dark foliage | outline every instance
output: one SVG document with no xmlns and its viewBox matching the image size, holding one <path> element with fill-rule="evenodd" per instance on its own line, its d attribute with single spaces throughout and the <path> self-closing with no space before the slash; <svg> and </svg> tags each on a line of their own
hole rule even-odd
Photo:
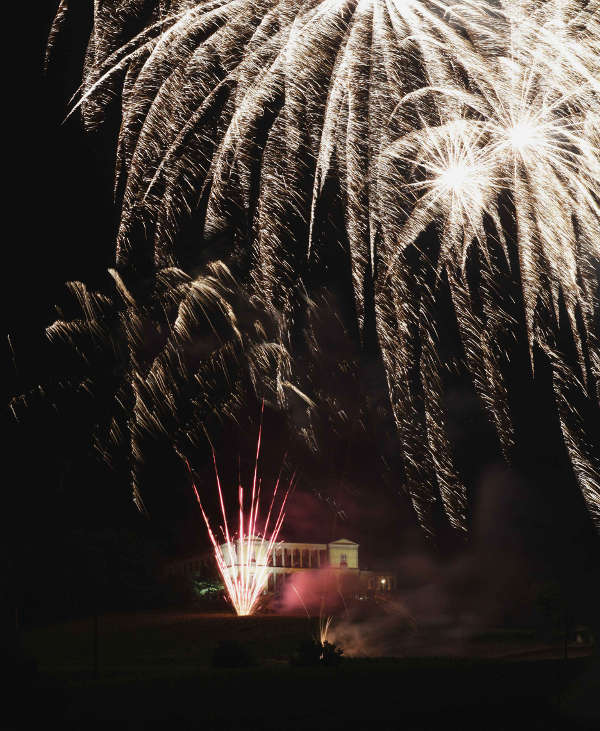
<svg viewBox="0 0 600 731">
<path fill-rule="evenodd" d="M 342 660 L 343 650 L 339 648 L 333 643 L 326 641 L 322 644 L 314 639 L 310 639 L 302 642 L 291 657 L 290 662 L 292 665 L 304 667 L 322 665 L 322 666 L 331 667 L 339 665 Z"/>
</svg>

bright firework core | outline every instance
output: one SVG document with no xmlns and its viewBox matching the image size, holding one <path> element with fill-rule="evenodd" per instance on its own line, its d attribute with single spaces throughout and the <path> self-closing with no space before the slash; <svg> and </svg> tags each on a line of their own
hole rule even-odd
<svg viewBox="0 0 600 731">
<path fill-rule="evenodd" d="M 466 163 L 458 163 L 449 167 L 440 174 L 436 182 L 440 189 L 446 192 L 459 196 L 470 190 L 470 186 L 474 188 L 478 183 L 475 170 Z"/>
<path fill-rule="evenodd" d="M 540 142 L 541 135 L 533 123 L 523 122 L 515 125 L 507 131 L 510 142 L 514 149 L 521 151 L 528 147 Z"/>
<path fill-rule="evenodd" d="M 284 519 L 286 501 L 293 484 L 293 476 L 277 508 L 276 501 L 279 488 L 280 478 L 276 481 L 262 530 L 259 530 L 261 485 L 258 479 L 258 465 L 262 433 L 262 418 L 257 443 L 256 458 L 249 505 L 245 505 L 244 489 L 240 483 L 238 487 L 239 516 L 238 532 L 236 536 L 232 535 L 229 528 L 222 490 L 214 452 L 213 457 L 219 501 L 223 522 L 221 530 L 225 539 L 225 543 L 219 543 L 214 533 L 195 484 L 193 488 L 203 516 L 214 551 L 216 562 L 231 602 L 238 616 L 251 615 L 255 610 L 268 580 L 270 559 Z"/>
</svg>

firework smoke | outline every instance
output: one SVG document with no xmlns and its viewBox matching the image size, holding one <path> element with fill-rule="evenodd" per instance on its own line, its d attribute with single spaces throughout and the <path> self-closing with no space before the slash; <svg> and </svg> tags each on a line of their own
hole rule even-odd
<svg viewBox="0 0 600 731">
<path fill-rule="evenodd" d="M 96 2 L 81 91 L 72 111 L 79 110 L 88 129 L 101 123 L 108 107 L 119 97 L 122 119 L 118 140 L 116 188 L 122 211 L 116 251 L 118 269 L 127 271 L 150 246 L 157 273 L 183 266 L 179 233 L 191 218 L 198 234 L 198 255 L 210 240 L 227 232 L 231 255 L 243 262 L 239 285 L 248 301 L 276 326 L 234 335 L 253 346 L 237 353 L 249 366 L 256 389 L 272 393 L 282 408 L 297 396 L 306 414 L 304 437 L 314 440 L 309 417 L 315 406 L 327 405 L 297 365 L 297 352 L 319 352 L 310 320 L 319 306 L 314 274 L 334 246 L 348 253 L 357 342 L 365 343 L 373 326 L 383 360 L 391 405 L 402 444 L 406 485 L 421 524 L 430 530 L 438 503 L 456 530 L 467 527 L 467 498 L 445 427 L 443 399 L 446 368 L 440 357 L 437 303 L 441 289 L 448 287 L 464 352 L 462 362 L 494 424 L 505 456 L 510 459 L 514 439 L 506 371 L 521 321 L 526 331 L 532 365 L 541 352 L 552 368 L 554 393 L 565 443 L 592 518 L 600 525 L 599 454 L 574 403 L 597 404 L 600 397 L 600 355 L 598 347 L 598 264 L 600 260 L 600 43 L 599 0 L 464 0 L 456 4 L 440 0 L 120 0 L 109 5 Z M 175 401 L 165 398 L 166 415 L 149 410 L 133 356 L 129 381 L 135 393 L 135 423 L 182 424 Z M 178 370 L 179 343 L 173 338 L 159 360 L 160 378 L 144 374 L 159 391 L 190 377 L 210 392 L 210 379 Z M 50 40 L 50 51 L 69 17 L 67 0 L 62 0 Z M 576 353 L 572 360 L 559 348 L 561 329 L 568 328 Z M 185 317 L 196 318 L 204 305 L 196 297 L 186 298 Z M 333 234 L 327 222 L 331 210 L 340 211 L 344 229 Z M 520 284 L 521 302 L 516 303 L 507 282 Z M 223 307 L 233 317 L 229 288 Z M 199 292 L 190 280 L 183 287 Z"/>
</svg>

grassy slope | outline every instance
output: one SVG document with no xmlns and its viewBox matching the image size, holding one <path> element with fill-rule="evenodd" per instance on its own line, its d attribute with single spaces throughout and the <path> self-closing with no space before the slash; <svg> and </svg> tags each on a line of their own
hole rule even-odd
<svg viewBox="0 0 600 731">
<path fill-rule="evenodd" d="M 26 634 L 25 644 L 38 663 L 42 675 L 33 692 L 34 703 L 23 706 L 22 720 L 32 727 L 55 716 L 60 719 L 62 728 L 114 728 L 126 723 L 128 728 L 274 729 L 430 729 L 457 724 L 463 729 L 491 730 L 587 728 L 584 719 L 590 716 L 589 698 L 583 702 L 574 695 L 592 676 L 586 677 L 591 660 L 577 659 L 565 666 L 560 661 L 506 662 L 446 658 L 347 660 L 338 669 L 289 667 L 286 658 L 311 629 L 307 618 L 274 616 L 238 618 L 225 614 L 158 613 L 135 616 L 111 615 L 100 619 L 100 676 L 96 682 L 91 678 L 92 637 L 90 621 L 36 629 Z M 239 639 L 253 650 L 261 664 L 249 670 L 212 670 L 209 657 L 218 639 Z"/>
</svg>

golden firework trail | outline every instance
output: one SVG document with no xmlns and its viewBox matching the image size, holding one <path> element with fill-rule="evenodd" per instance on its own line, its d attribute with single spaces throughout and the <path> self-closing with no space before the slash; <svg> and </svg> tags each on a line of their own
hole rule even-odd
<svg viewBox="0 0 600 731">
<path fill-rule="evenodd" d="M 319 615 L 319 643 L 323 646 L 327 640 L 330 628 L 334 618 L 332 615 L 327 616 Z"/>
<path fill-rule="evenodd" d="M 324 597 L 322 597 L 318 621 L 318 636 L 315 635 L 314 639 L 322 648 L 327 641 L 327 640 L 331 626 L 334 620 L 334 615 L 324 615 L 323 611 L 324 607 Z M 310 613 L 302 596 L 297 588 L 292 581 L 291 586 L 303 607 L 309 621 L 312 619 Z M 324 657 L 321 653 L 321 659 Z M 343 596 L 340 594 L 343 601 Z"/>
<path fill-rule="evenodd" d="M 461 362 L 494 423 L 503 452 L 510 460 L 515 441 L 506 371 L 520 328 L 526 332 L 532 368 L 541 353 L 552 370 L 553 391 L 566 448 L 593 520 L 600 526 L 600 456 L 578 404 L 598 406 L 600 399 L 599 302 L 600 216 L 600 0 L 117 0 L 93 5 L 93 23 L 81 87 L 70 112 L 80 112 L 87 128 L 94 128 L 118 105 L 121 117 L 117 148 L 116 190 L 122 210 L 115 257 L 120 271 L 133 267 L 140 252 L 151 250 L 156 272 L 181 271 L 181 229 L 191 217 L 198 233 L 198 254 L 207 242 L 226 233 L 230 254 L 244 260 L 242 293 L 263 319 L 240 328 L 236 359 L 246 362 L 253 386 L 285 408 L 293 398 L 306 413 L 301 433 L 315 447 L 310 413 L 336 400 L 320 392 L 296 361 L 299 337 L 318 360 L 319 343 L 312 327 L 322 303 L 310 279 L 333 249 L 347 252 L 359 346 L 366 341 L 373 321 L 403 452 L 406 486 L 421 524 L 429 531 L 439 503 L 456 530 L 468 527 L 467 495 L 448 438 L 437 302 L 443 288 L 448 288 L 462 344 Z M 189 377 L 210 392 L 212 378 L 179 371 L 177 341 L 171 339 L 160 356 L 158 373 L 138 367 L 132 345 L 130 380 L 136 393 L 132 430 L 156 420 L 161 429 L 189 433 L 183 422 L 174 402 L 172 414 L 158 417 L 159 392 L 175 374 L 179 383 Z M 69 17 L 69 0 L 62 0 L 50 38 L 50 53 Z M 202 296 L 187 297 L 180 325 L 202 312 Z M 217 291 L 233 319 L 233 284 Z M 342 233 L 324 223 L 331 209 L 341 210 Z M 566 330 L 575 346 L 575 359 L 560 351 Z M 522 292 L 516 304 L 510 287 Z M 135 342 L 136 327 L 127 325 Z"/>
</svg>

